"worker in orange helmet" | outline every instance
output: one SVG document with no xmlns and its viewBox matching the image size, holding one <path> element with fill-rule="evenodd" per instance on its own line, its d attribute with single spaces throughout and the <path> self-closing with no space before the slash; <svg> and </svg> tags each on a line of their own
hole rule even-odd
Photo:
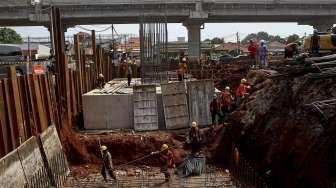
<svg viewBox="0 0 336 188">
<path fill-rule="evenodd" d="M 226 86 L 224 91 L 222 93 L 222 99 L 221 101 L 222 111 L 224 115 L 224 120 L 228 120 L 227 119 L 232 110 L 233 100 L 234 99 L 230 91 L 230 87 L 228 86 Z"/>
<path fill-rule="evenodd" d="M 246 79 L 241 79 L 240 85 L 239 86 L 236 91 L 236 103 L 238 107 L 242 102 L 243 99 L 248 95 L 249 95 L 248 91 L 249 87 Z"/>
<path fill-rule="evenodd" d="M 176 168 L 175 160 L 174 159 L 174 154 L 170 147 L 169 149 L 169 147 L 168 144 L 163 144 L 160 151 L 152 152 L 151 155 L 155 155 L 159 154 L 159 158 L 162 164 L 161 167 L 161 171 L 164 175 L 165 176 L 165 180 L 166 182 L 170 180 L 172 172 L 171 171 Z"/>
<path fill-rule="evenodd" d="M 178 80 L 181 81 L 183 80 L 187 71 L 187 68 L 188 58 L 185 54 L 184 52 L 181 52 L 179 56 L 179 65 L 177 73 L 178 73 Z"/>
</svg>

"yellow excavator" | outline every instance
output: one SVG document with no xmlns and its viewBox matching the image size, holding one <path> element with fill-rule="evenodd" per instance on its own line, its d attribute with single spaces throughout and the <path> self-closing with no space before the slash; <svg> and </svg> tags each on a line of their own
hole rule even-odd
<svg viewBox="0 0 336 188">
<path fill-rule="evenodd" d="M 319 39 L 319 43 L 320 49 L 319 50 L 321 54 L 327 54 L 336 53 L 336 27 L 332 27 L 334 28 L 330 29 L 330 32 L 323 33 L 319 33 L 320 41 Z M 308 35 L 310 36 L 305 37 L 304 42 L 304 50 L 307 52 L 311 52 L 311 39 L 312 35 Z"/>
</svg>

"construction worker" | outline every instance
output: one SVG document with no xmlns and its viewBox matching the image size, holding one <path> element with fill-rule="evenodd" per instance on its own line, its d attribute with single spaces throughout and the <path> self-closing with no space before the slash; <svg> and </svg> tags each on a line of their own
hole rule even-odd
<svg viewBox="0 0 336 188">
<path fill-rule="evenodd" d="M 187 69 L 187 57 L 183 57 L 181 60 L 180 64 L 179 62 L 178 75 L 178 80 L 181 81 L 184 79 Z"/>
<path fill-rule="evenodd" d="M 230 87 L 228 86 L 226 86 L 224 92 L 222 94 L 222 98 L 221 102 L 222 106 L 222 111 L 224 116 L 224 120 L 228 120 L 227 119 L 232 110 L 233 100 L 234 99 L 230 91 Z"/>
<path fill-rule="evenodd" d="M 310 43 L 312 53 L 314 54 L 312 55 L 319 56 L 320 44 L 319 45 L 320 41 L 320 37 L 317 29 L 314 29 L 313 34 L 311 37 L 311 45 Z"/>
<path fill-rule="evenodd" d="M 261 68 L 265 67 L 267 62 L 266 63 L 267 52 L 267 48 L 265 44 L 265 42 L 266 41 L 262 40 L 260 41 L 260 45 L 258 49 L 258 59 L 259 57 L 260 68 Z"/>
<path fill-rule="evenodd" d="M 191 145 L 191 151 L 192 149 L 191 153 L 193 154 L 195 154 L 199 151 L 200 147 L 201 138 L 201 134 L 196 121 L 193 121 L 191 125 L 191 128 L 189 132 L 189 138 Z"/>
<path fill-rule="evenodd" d="M 250 40 L 249 43 L 248 50 L 249 52 L 250 64 L 253 68 L 256 64 L 257 60 L 257 50 L 258 48 L 256 44 L 253 40 Z"/>
<path fill-rule="evenodd" d="M 104 80 L 104 76 L 101 72 L 99 75 L 98 73 L 97 82 L 98 88 L 103 89 L 104 87 L 105 81 Z"/>
<path fill-rule="evenodd" d="M 237 106 L 239 106 L 244 98 L 248 95 L 248 90 L 249 86 L 247 84 L 247 80 L 245 79 L 241 79 L 240 85 L 239 86 L 236 91 L 236 102 Z"/>
<path fill-rule="evenodd" d="M 174 155 L 173 151 L 169 148 L 168 144 L 163 144 L 160 151 L 152 152 L 151 151 L 151 155 L 155 155 L 159 154 L 159 158 L 162 164 L 161 168 L 161 172 L 164 174 L 166 182 L 170 180 L 171 176 L 171 172 L 170 172 L 172 168 L 176 168 L 174 157 Z"/>
<path fill-rule="evenodd" d="M 285 58 L 292 58 L 295 56 L 293 55 L 299 54 L 299 46 L 301 46 L 301 42 L 297 41 L 299 42 L 290 43 L 285 46 Z"/>
<path fill-rule="evenodd" d="M 220 110 L 220 104 L 217 99 L 217 95 L 215 93 L 212 102 L 211 100 L 210 106 L 210 110 L 212 118 L 212 126 L 215 126 L 216 122 L 216 118 L 218 114 L 219 117 L 221 117 Z"/>
<path fill-rule="evenodd" d="M 107 181 L 107 176 L 106 171 L 109 175 L 109 176 L 115 180 L 116 180 L 116 178 L 115 174 L 113 170 L 113 166 L 112 159 L 110 152 L 108 150 L 107 146 L 103 145 L 100 148 L 102 155 L 103 165 L 101 171 L 101 173 L 106 183 Z"/>
<path fill-rule="evenodd" d="M 132 68 L 131 64 L 128 64 L 128 66 L 126 70 L 126 72 L 128 80 L 128 86 L 132 85 L 131 84 L 132 76 Z"/>
</svg>

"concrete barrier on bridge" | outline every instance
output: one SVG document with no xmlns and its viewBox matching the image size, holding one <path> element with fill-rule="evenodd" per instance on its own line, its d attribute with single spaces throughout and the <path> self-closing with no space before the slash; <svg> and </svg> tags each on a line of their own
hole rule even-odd
<svg viewBox="0 0 336 188">
<path fill-rule="evenodd" d="M 53 180 L 57 185 L 57 187 L 61 187 L 70 171 L 65 157 L 61 143 L 56 130 L 55 126 L 50 126 L 47 130 L 42 133 L 40 137 L 43 149 L 46 156 L 47 162 L 51 172 Z"/>
<path fill-rule="evenodd" d="M 24 187 L 27 183 L 23 169 L 21 165 L 21 164 L 17 150 L 14 150 L 8 154 L 0 160 L 0 188 L 15 187 Z"/>
</svg>

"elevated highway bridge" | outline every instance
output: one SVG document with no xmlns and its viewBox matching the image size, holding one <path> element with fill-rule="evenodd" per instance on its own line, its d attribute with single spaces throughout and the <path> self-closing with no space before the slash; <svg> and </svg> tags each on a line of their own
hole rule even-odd
<svg viewBox="0 0 336 188">
<path fill-rule="evenodd" d="M 61 12 L 62 22 L 65 27 L 69 27 L 82 24 L 116 24 L 139 23 L 143 20 L 153 19 L 158 18 L 169 23 L 182 23 L 188 28 L 189 48 L 189 55 L 198 57 L 200 52 L 199 48 L 200 34 L 200 28 L 205 23 L 251 22 L 297 22 L 298 24 L 311 25 L 315 28 L 324 31 L 331 27 L 336 21 L 336 0 L 322 0 L 318 1 L 308 0 L 94 0 L 42 0 L 38 3 L 31 3 L 32 0 L 2 0 L 0 3 L 0 26 L 24 26 L 39 25 L 48 26 L 50 22 L 49 15 L 49 7 L 54 6 L 60 7 Z"/>
</svg>

